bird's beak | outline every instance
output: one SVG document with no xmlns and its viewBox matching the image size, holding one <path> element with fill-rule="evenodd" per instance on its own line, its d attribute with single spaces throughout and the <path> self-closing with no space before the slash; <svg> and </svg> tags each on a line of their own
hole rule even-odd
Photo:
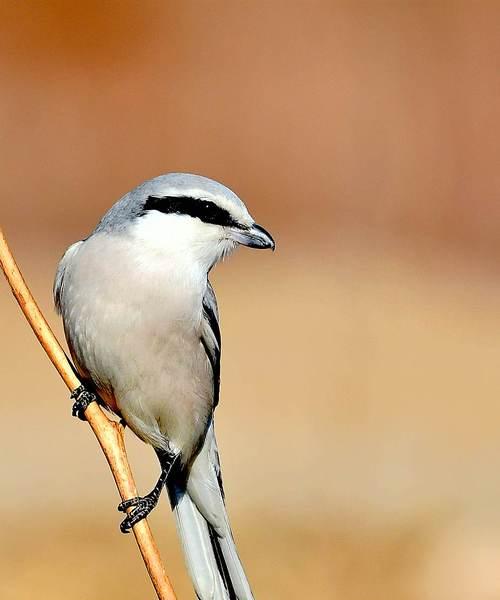
<svg viewBox="0 0 500 600">
<path fill-rule="evenodd" d="M 258 249 L 266 249 L 271 248 L 274 252 L 275 246 L 275 242 L 270 233 L 263 228 L 255 223 L 247 229 L 233 228 L 231 230 L 231 238 L 239 244 Z"/>
</svg>

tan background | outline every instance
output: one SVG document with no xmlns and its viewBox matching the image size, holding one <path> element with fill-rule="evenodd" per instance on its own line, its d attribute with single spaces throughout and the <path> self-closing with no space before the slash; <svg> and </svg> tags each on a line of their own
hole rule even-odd
<svg viewBox="0 0 500 600">
<path fill-rule="evenodd" d="M 142 180 L 173 169 L 199 172 L 223 181 L 243 197 L 256 217 L 278 239 L 276 254 L 243 251 L 217 270 L 215 280 L 221 309 L 224 346 L 218 431 L 232 521 L 250 579 L 259 600 L 306 598 L 354 600 L 488 600 L 500 598 L 500 267 L 500 101 L 500 5 L 495 2 L 129 2 L 4 1 L 0 8 L 0 218 L 30 285 L 59 334 L 59 323 L 51 308 L 51 282 L 57 262 L 67 244 L 86 235 L 109 205 Z M 0 596 L 2 600 L 144 598 L 153 596 L 132 540 L 118 533 L 117 495 L 90 431 L 69 416 L 70 404 L 64 387 L 38 347 L 3 283 L 0 287 L 0 481 Z M 192 597 L 166 501 L 151 520 L 180 599 Z M 157 473 L 153 453 L 130 438 L 131 457 L 141 490 L 149 489 Z"/>
</svg>

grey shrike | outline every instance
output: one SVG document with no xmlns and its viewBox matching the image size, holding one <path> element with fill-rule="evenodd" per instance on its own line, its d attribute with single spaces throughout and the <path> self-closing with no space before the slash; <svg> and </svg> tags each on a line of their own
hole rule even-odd
<svg viewBox="0 0 500 600">
<path fill-rule="evenodd" d="M 146 181 L 120 199 L 105 215 L 89 237 L 70 246 L 59 264 L 54 285 L 55 304 L 62 317 L 69 349 L 84 384 L 75 396 L 74 413 L 81 417 L 88 403 L 96 399 L 122 418 L 136 435 L 155 449 L 161 465 L 161 475 L 155 488 L 148 495 L 121 503 L 118 510 L 134 507 L 119 527 L 125 533 L 154 508 L 165 484 L 168 491 L 187 565 L 197 596 L 201 600 L 249 600 L 253 596 L 235 547 L 226 511 L 213 420 L 219 397 L 219 383 L 221 342 L 216 298 L 208 277 L 211 268 L 240 244 L 254 248 L 275 248 L 274 240 L 265 229 L 256 224 L 242 201 L 228 187 L 207 178 L 191 174 L 171 173 Z"/>
</svg>

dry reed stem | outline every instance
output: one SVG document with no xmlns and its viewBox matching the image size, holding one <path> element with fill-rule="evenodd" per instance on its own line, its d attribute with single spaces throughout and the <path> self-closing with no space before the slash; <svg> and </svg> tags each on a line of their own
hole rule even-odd
<svg viewBox="0 0 500 600">
<path fill-rule="evenodd" d="M 68 359 L 36 303 L 20 272 L 9 248 L 3 233 L 0 227 L 0 264 L 14 295 L 37 338 L 71 392 L 81 385 Z M 85 411 L 85 417 L 94 432 L 107 460 L 122 500 L 137 496 L 137 491 L 125 450 L 122 426 L 110 420 L 104 413 L 96 402 L 92 402 Z M 175 600 L 176 597 L 162 563 L 158 549 L 146 519 L 133 526 L 133 532 L 152 583 L 160 600 Z"/>
</svg>

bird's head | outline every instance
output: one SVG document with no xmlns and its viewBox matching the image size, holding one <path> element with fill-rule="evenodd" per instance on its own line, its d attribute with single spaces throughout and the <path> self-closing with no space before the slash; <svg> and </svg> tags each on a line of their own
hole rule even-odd
<svg viewBox="0 0 500 600">
<path fill-rule="evenodd" d="M 211 266 L 240 245 L 261 249 L 275 249 L 275 243 L 271 235 L 252 218 L 243 202 L 227 187 L 213 180 L 197 175 L 181 173 L 171 173 L 144 182 L 125 196 L 107 212 L 95 232 L 128 229 L 144 241 L 172 251 L 193 253 Z"/>
</svg>

